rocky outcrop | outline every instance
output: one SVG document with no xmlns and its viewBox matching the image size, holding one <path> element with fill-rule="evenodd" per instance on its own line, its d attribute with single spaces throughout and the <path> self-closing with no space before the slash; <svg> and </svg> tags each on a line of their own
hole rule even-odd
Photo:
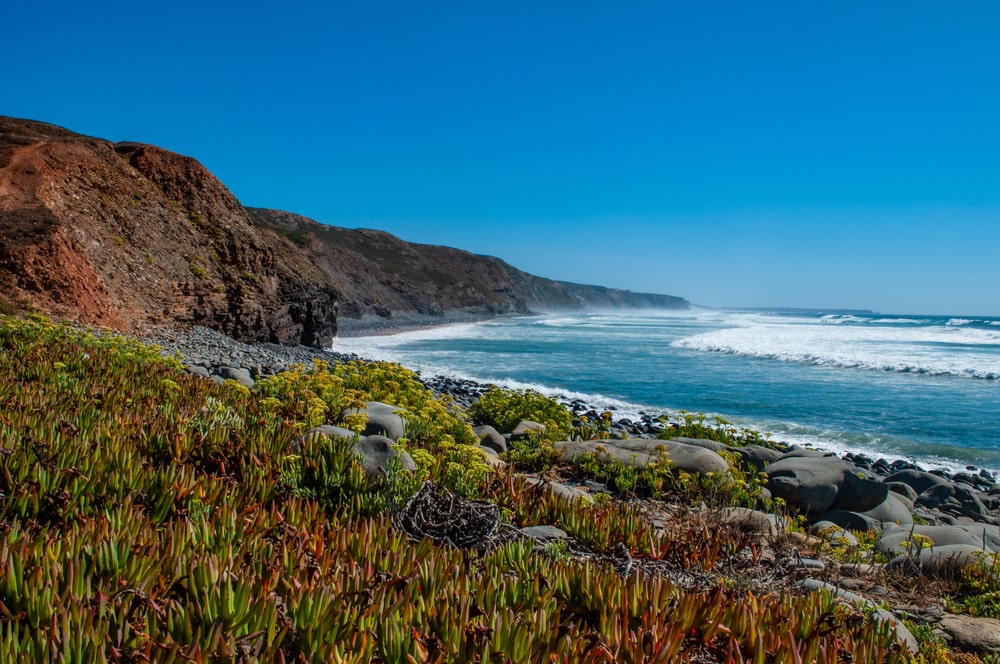
<svg viewBox="0 0 1000 664">
<path fill-rule="evenodd" d="M 57 317 L 129 331 L 160 325 L 200 325 L 219 330 L 239 340 L 327 346 L 338 330 L 338 317 L 390 320 L 399 313 L 423 316 L 419 323 L 433 323 L 451 312 L 477 317 L 528 312 L 533 309 L 578 309 L 584 307 L 635 307 L 686 308 L 689 304 L 680 298 L 556 282 L 519 271 L 499 259 L 450 248 L 409 243 L 382 231 L 335 228 L 287 212 L 244 208 L 232 193 L 197 160 L 141 143 L 111 143 L 43 123 L 0 117 L 0 310 L 37 309 Z"/>
<path fill-rule="evenodd" d="M 241 340 L 327 346 L 335 334 L 339 293 L 305 257 L 287 250 L 287 240 L 259 229 L 229 190 L 195 160 L 156 147 L 132 143 L 116 144 L 75 134 L 51 125 L 0 117 L 0 272 L 2 305 L 8 309 L 31 307 L 64 319 L 128 330 L 163 324 L 205 325 Z"/>
</svg>

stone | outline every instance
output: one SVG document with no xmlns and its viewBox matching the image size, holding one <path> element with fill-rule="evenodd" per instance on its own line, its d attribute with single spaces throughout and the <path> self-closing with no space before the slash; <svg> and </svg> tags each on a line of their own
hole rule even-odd
<svg viewBox="0 0 1000 664">
<path fill-rule="evenodd" d="M 871 509 L 860 513 L 863 516 L 879 524 L 878 530 L 882 530 L 887 524 L 908 525 L 913 523 L 912 515 L 909 508 L 904 504 L 902 499 L 895 494 L 890 493 L 882 503 Z"/>
<path fill-rule="evenodd" d="M 581 500 L 588 503 L 593 500 L 589 493 L 579 488 L 556 482 L 549 482 L 535 476 L 524 476 L 526 485 L 538 487 L 542 489 L 548 489 L 552 493 L 569 501 Z"/>
<path fill-rule="evenodd" d="M 775 497 L 784 499 L 789 505 L 809 514 L 821 514 L 832 508 L 845 477 L 849 472 L 849 466 L 838 459 L 812 456 L 790 456 L 786 454 L 769 465 L 765 471 L 768 476 L 767 487 Z"/>
<path fill-rule="evenodd" d="M 711 450 L 712 452 L 730 451 L 732 448 L 724 443 L 708 439 L 703 439 L 682 437 L 668 439 L 671 441 Z"/>
<path fill-rule="evenodd" d="M 938 625 L 945 633 L 951 637 L 951 645 L 961 650 L 981 654 L 995 654 L 1000 653 L 1000 620 L 984 617 L 976 617 L 961 615 L 946 614 Z"/>
<path fill-rule="evenodd" d="M 540 423 L 528 420 L 521 420 L 513 430 L 509 436 L 512 441 L 521 439 L 526 437 L 532 432 L 537 432 L 544 433 L 546 429 L 545 425 Z"/>
<path fill-rule="evenodd" d="M 569 535 L 563 530 L 554 526 L 546 525 L 541 525 L 521 528 L 519 532 L 530 538 L 543 543 L 553 540 L 560 539 L 568 539 Z"/>
<path fill-rule="evenodd" d="M 369 480 L 374 480 L 385 475 L 392 461 L 396 460 L 402 470 L 412 471 L 417 469 L 412 458 L 407 452 L 395 449 L 393 441 L 386 437 L 379 435 L 361 436 L 352 446 L 352 451 L 359 456 Z"/>
<path fill-rule="evenodd" d="M 215 373 L 224 380 L 233 380 L 245 387 L 250 388 L 254 388 L 255 382 L 247 369 L 224 366 L 218 368 Z"/>
<path fill-rule="evenodd" d="M 857 546 L 859 543 L 856 537 L 849 531 L 831 521 L 823 520 L 812 525 L 809 530 L 810 534 L 818 536 L 826 540 L 835 546 Z"/>
<path fill-rule="evenodd" d="M 357 437 L 358 434 L 345 428 L 332 425 L 322 425 L 313 428 L 304 433 L 291 447 L 293 453 L 300 453 L 306 440 L 311 436 L 325 436 L 334 439 L 344 439 L 351 440 Z"/>
<path fill-rule="evenodd" d="M 921 525 L 886 529 L 876 544 L 878 550 L 895 555 L 909 552 L 909 547 L 903 546 L 903 542 L 909 540 L 912 534 L 928 538 L 934 547 L 954 545 L 969 546 L 992 552 L 1000 552 L 1000 527 L 984 524 L 973 524 L 969 525 Z"/>
<path fill-rule="evenodd" d="M 770 464 L 782 456 L 782 454 L 776 450 L 758 445 L 748 445 L 744 447 L 735 447 L 731 449 L 738 454 L 744 464 L 758 471 L 763 471 Z"/>
<path fill-rule="evenodd" d="M 399 414 L 404 410 L 395 406 L 374 401 L 366 402 L 364 409 L 349 409 L 346 414 L 367 414 L 367 420 L 363 435 L 379 435 L 395 440 L 403 437 L 405 429 L 405 419 Z"/>
<path fill-rule="evenodd" d="M 209 378 L 210 374 L 207 368 L 199 365 L 190 365 L 185 370 L 188 374 L 202 378 L 206 379 Z"/>
<path fill-rule="evenodd" d="M 600 449 L 610 457 L 631 466 L 642 467 L 659 460 L 663 453 L 680 470 L 699 473 L 728 473 L 728 464 L 719 454 L 707 449 L 670 440 L 652 440 L 644 439 L 606 440 L 558 441 L 553 445 L 562 452 L 564 460 L 571 461 L 589 453 L 596 452 Z"/>
<path fill-rule="evenodd" d="M 880 523 L 860 513 L 843 510 L 830 510 L 822 514 L 822 520 L 828 522 L 832 523 L 841 528 L 851 531 L 865 532 L 872 530 L 880 531 L 882 527 Z"/>
<path fill-rule="evenodd" d="M 929 488 L 933 486 L 950 483 L 947 480 L 936 475 L 915 469 L 905 469 L 897 472 L 885 478 L 884 482 L 887 483 L 899 482 L 910 486 L 919 495 Z"/>
<path fill-rule="evenodd" d="M 866 512 L 875 508 L 884 503 L 889 493 L 888 487 L 881 482 L 866 478 L 858 477 L 855 471 L 849 470 L 845 475 L 832 507 L 836 509 L 859 512 Z"/>
<path fill-rule="evenodd" d="M 978 547 L 966 545 L 947 545 L 921 549 L 918 553 L 909 553 L 898 556 L 890 561 L 885 567 L 887 571 L 897 571 L 931 577 L 960 578 L 962 569 L 967 565 L 976 561 L 981 551 Z"/>
<path fill-rule="evenodd" d="M 496 453 L 505 453 L 507 450 L 507 443 L 505 438 L 493 427 L 488 425 L 473 427 L 473 432 L 479 439 L 482 446 L 493 449 Z"/>
<path fill-rule="evenodd" d="M 737 524 L 760 534 L 765 537 L 772 538 L 777 536 L 787 530 L 786 524 L 781 517 L 756 510 L 740 507 L 728 507 L 721 510 L 719 517 L 723 523 Z"/>
</svg>

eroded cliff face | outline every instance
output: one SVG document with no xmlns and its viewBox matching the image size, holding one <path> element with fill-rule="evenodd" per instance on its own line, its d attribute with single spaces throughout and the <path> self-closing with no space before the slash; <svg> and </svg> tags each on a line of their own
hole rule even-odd
<svg viewBox="0 0 1000 664">
<path fill-rule="evenodd" d="M 37 309 L 57 317 L 129 331 L 151 326 L 206 325 L 243 341 L 269 341 L 289 344 L 328 345 L 337 331 L 337 317 L 390 316 L 396 311 L 434 316 L 456 310 L 481 315 L 525 313 L 532 309 L 567 309 L 646 306 L 687 308 L 687 302 L 679 298 L 558 282 L 527 274 L 498 259 L 446 247 L 411 244 L 382 231 L 330 227 L 288 212 L 244 208 L 233 194 L 195 159 L 139 143 L 112 143 L 39 122 L 0 117 L 0 310 Z"/>
<path fill-rule="evenodd" d="M 335 335 L 338 292 L 292 243 L 257 227 L 231 192 L 195 160 L 156 147 L 130 143 L 116 144 L 75 134 L 51 125 L 0 117 L 0 294 L 8 308 L 27 306 L 64 318 L 126 330 L 152 325 L 202 324 L 242 340 L 327 345 Z"/>
</svg>

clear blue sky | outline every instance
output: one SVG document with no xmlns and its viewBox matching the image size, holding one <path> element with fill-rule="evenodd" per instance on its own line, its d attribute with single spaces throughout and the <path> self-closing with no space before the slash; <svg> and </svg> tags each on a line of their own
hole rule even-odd
<svg viewBox="0 0 1000 664">
<path fill-rule="evenodd" d="M 477 2 L 47 2 L 10 2 L 4 9 L 4 65 L 0 114 L 43 120 L 102 138 L 150 142 L 200 159 L 247 205 L 288 209 L 337 226 L 382 228 L 411 241 L 447 245 L 501 257 L 519 268 L 553 278 L 675 294 L 706 305 L 872 308 L 887 313 L 1000 314 L 1000 3 L 986 2 Z"/>
</svg>

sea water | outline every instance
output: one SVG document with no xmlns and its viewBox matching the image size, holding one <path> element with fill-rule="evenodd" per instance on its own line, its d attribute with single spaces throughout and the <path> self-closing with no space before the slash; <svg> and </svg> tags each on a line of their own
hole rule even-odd
<svg viewBox="0 0 1000 664">
<path fill-rule="evenodd" d="M 968 465 L 1000 472 L 1000 319 L 788 312 L 694 310 L 681 312 L 563 313 L 509 318 L 381 336 L 335 339 L 334 350 L 398 362 L 427 376 L 441 374 L 518 388 L 532 388 L 549 395 L 576 398 L 625 418 L 687 411 L 722 417 L 736 425 L 770 433 L 775 440 L 892 459 L 912 459 L 928 468 L 963 469 Z"/>
</svg>

